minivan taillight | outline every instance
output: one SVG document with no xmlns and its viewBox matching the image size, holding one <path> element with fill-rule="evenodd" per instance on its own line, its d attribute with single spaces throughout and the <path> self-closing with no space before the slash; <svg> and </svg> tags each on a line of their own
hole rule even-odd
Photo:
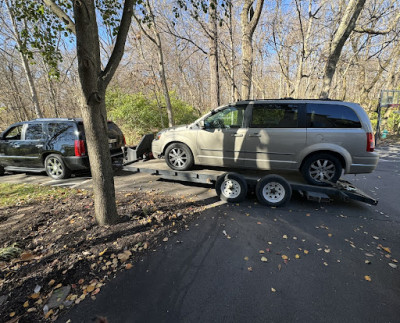
<svg viewBox="0 0 400 323">
<path fill-rule="evenodd" d="M 85 144 L 84 140 L 75 140 L 75 156 L 80 157 L 85 156 L 86 154 Z"/>
<path fill-rule="evenodd" d="M 369 132 L 367 134 L 367 152 L 373 152 L 375 147 L 375 143 L 374 134 Z"/>
</svg>

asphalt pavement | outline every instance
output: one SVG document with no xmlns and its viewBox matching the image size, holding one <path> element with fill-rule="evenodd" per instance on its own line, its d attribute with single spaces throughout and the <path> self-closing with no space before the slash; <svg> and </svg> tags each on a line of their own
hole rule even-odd
<svg viewBox="0 0 400 323">
<path fill-rule="evenodd" d="M 168 242 L 160 242 L 159 246 L 138 259 L 133 268 L 121 273 L 104 287 L 95 300 L 87 299 L 59 318 L 59 322 L 90 322 L 97 316 L 107 317 L 109 323 L 126 322 L 377 322 L 400 322 L 400 274 L 399 270 L 400 250 L 400 148 L 395 146 L 380 149 L 381 158 L 377 170 L 371 174 L 345 177 L 380 202 L 374 206 L 355 201 L 336 200 L 329 203 L 310 202 L 295 194 L 287 205 L 281 208 L 271 208 L 260 206 L 253 197 L 240 204 L 214 204 L 197 216 L 186 231 L 170 236 Z M 207 188 L 199 187 L 205 193 L 212 195 Z M 173 192 L 175 184 L 167 183 Z M 186 188 L 180 185 L 178 191 Z"/>
</svg>

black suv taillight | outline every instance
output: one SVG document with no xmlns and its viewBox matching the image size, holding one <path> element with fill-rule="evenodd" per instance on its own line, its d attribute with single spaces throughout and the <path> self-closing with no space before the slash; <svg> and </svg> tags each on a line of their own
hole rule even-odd
<svg viewBox="0 0 400 323">
<path fill-rule="evenodd" d="M 374 134 L 369 132 L 367 134 L 367 152 L 373 152 L 375 147 L 375 143 Z"/>
<path fill-rule="evenodd" d="M 85 144 L 84 140 L 75 140 L 75 156 L 80 157 L 85 156 L 86 154 Z"/>
</svg>

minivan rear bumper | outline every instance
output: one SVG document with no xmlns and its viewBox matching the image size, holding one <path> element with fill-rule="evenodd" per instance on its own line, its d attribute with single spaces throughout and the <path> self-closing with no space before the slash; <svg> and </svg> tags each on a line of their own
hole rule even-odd
<svg viewBox="0 0 400 323">
<path fill-rule="evenodd" d="M 379 157 L 377 153 L 371 153 L 371 155 L 367 157 L 353 157 L 353 162 L 350 166 L 349 171 L 346 173 L 353 174 L 366 173 L 370 173 L 374 171 L 377 166 L 379 159 Z"/>
</svg>

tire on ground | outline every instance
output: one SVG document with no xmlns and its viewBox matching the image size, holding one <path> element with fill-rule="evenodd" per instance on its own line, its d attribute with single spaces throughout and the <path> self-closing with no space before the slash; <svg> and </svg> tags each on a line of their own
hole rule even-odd
<svg viewBox="0 0 400 323">
<path fill-rule="evenodd" d="M 165 159 L 167 164 L 171 169 L 181 171 L 190 170 L 194 164 L 194 160 L 193 155 L 189 147 L 182 143 L 173 143 L 166 148 L 165 155 Z"/>
<path fill-rule="evenodd" d="M 47 175 L 54 179 L 65 179 L 70 177 L 71 176 L 71 172 L 65 164 L 62 159 L 60 155 L 56 154 L 51 154 L 46 157 L 45 162 L 45 167 Z"/>
<path fill-rule="evenodd" d="M 338 158 L 331 154 L 327 153 L 318 153 L 308 157 L 304 162 L 301 168 L 301 172 L 306 181 L 310 184 L 315 185 L 324 186 L 328 186 L 329 182 L 334 183 L 339 179 L 342 173 L 343 168 Z"/>
<path fill-rule="evenodd" d="M 267 175 L 259 180 L 256 186 L 256 195 L 258 200 L 261 204 L 269 206 L 278 207 L 283 205 L 290 200 L 292 194 L 292 190 L 290 185 L 283 177 L 276 175 Z"/>
<path fill-rule="evenodd" d="M 215 187 L 216 192 L 220 199 L 229 202 L 233 203 L 237 203 L 242 201 L 246 198 L 248 190 L 248 186 L 246 180 L 241 174 L 233 173 L 225 173 L 218 177 L 216 182 Z"/>
</svg>

